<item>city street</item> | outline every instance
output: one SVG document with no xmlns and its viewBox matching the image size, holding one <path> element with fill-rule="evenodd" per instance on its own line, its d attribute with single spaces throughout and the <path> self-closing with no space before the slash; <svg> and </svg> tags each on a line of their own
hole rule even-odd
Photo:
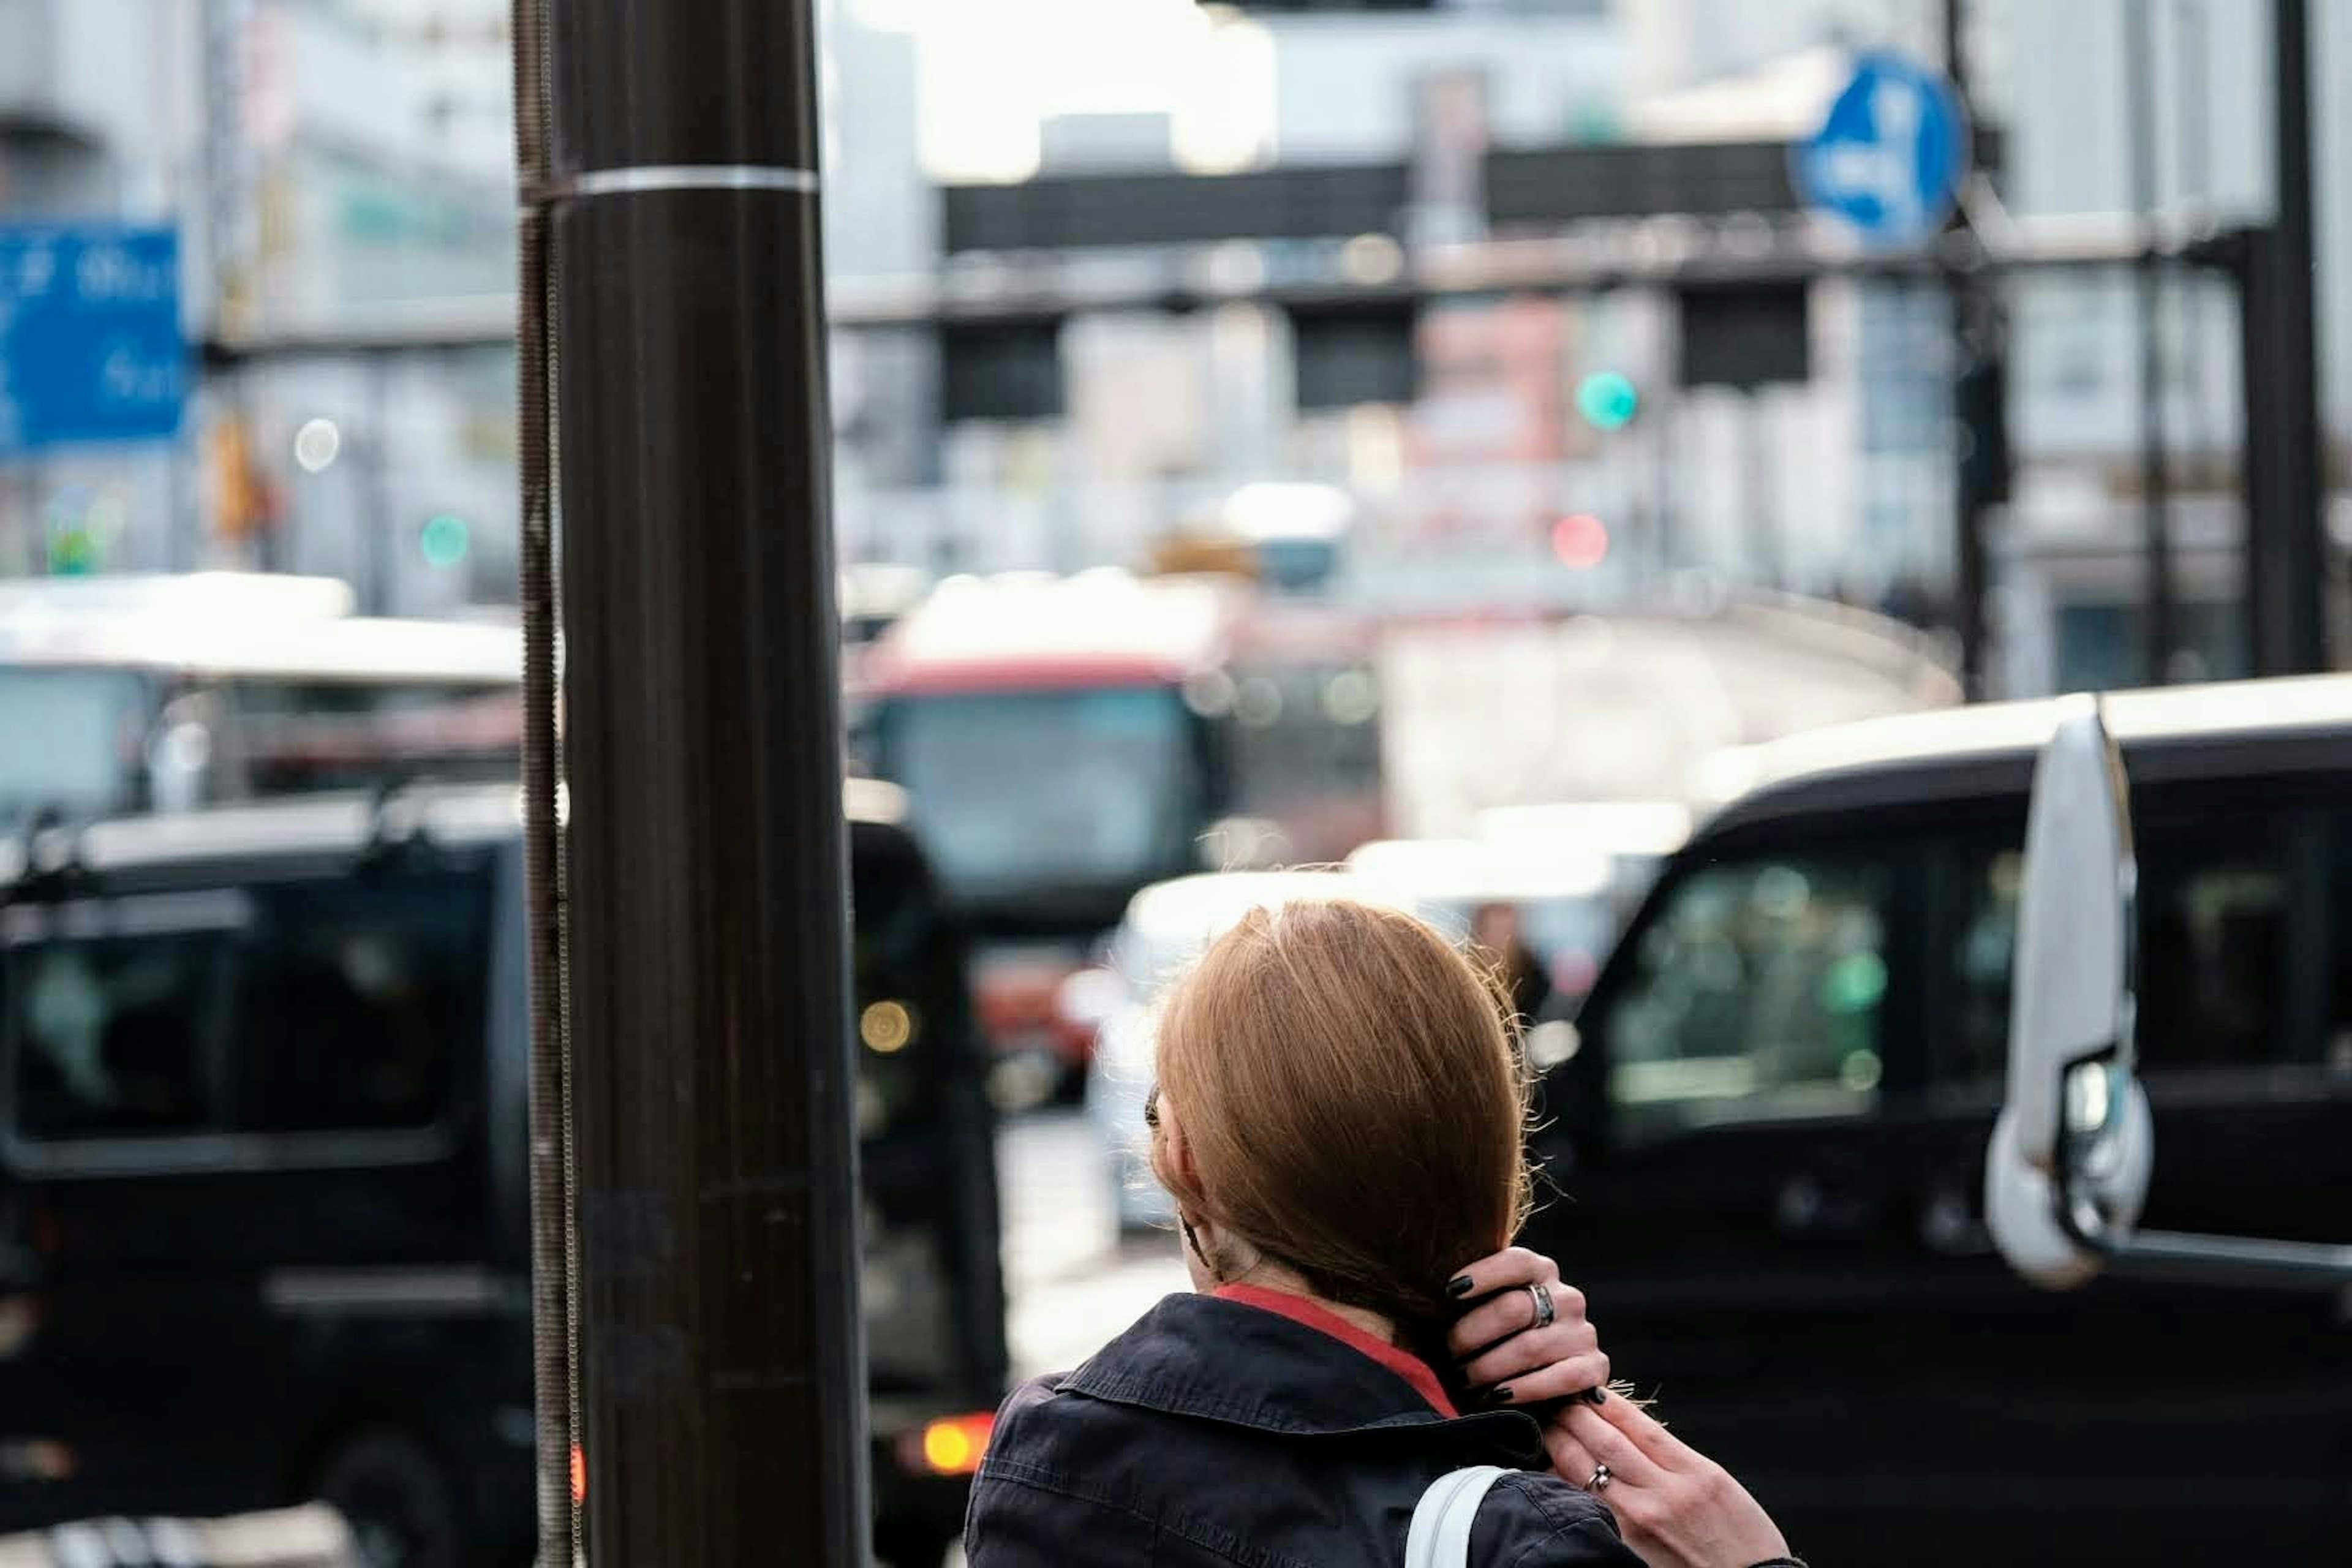
<svg viewBox="0 0 2352 1568">
<path fill-rule="evenodd" d="M 1217 1563 L 2135 1565 L 2352 1562 L 2352 199 L 2350 0 L 0 0 L 0 1568 L 469 1568 L 473 1564 L 1102 1568 Z M 1637 1399 L 1575 1400 L 1590 1334 Z"/>
<path fill-rule="evenodd" d="M 1080 1113 L 1055 1110 L 1008 1121 L 999 1134 L 999 1162 L 1012 1363 L 1016 1379 L 1074 1367 L 1160 1297 L 1190 1287 L 1173 1233 L 1151 1232 L 1120 1240 L 1117 1233 L 1108 1182 L 1093 1132 Z"/>
</svg>

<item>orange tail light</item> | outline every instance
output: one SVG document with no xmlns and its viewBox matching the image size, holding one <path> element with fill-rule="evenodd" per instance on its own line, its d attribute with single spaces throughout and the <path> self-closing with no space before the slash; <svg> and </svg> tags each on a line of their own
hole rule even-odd
<svg viewBox="0 0 2352 1568">
<path fill-rule="evenodd" d="M 993 1415 L 989 1412 L 934 1419 L 904 1436 L 899 1443 L 901 1463 L 910 1471 L 940 1475 L 971 1474 L 978 1468 L 992 1431 Z"/>
</svg>

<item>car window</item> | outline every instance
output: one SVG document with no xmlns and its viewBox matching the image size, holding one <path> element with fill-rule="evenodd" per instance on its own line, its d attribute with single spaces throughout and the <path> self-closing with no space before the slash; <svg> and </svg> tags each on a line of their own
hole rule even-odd
<svg viewBox="0 0 2352 1568">
<path fill-rule="evenodd" d="M 1874 1105 L 1881 1074 L 1881 1021 L 1887 984 L 1886 946 L 1892 869 L 1886 864 L 1858 858 L 1778 857 L 1708 866 L 1677 882 L 1637 940 L 1633 970 L 1605 1019 L 1611 1099 L 1621 1131 L 1633 1138 L 1726 1122 L 1864 1113 Z"/>
<path fill-rule="evenodd" d="M 239 1040 L 247 1093 L 241 1129 L 267 1132 L 391 1130 L 427 1126 L 442 1116 L 451 1089 L 451 1068 L 464 1041 L 479 1042 L 487 1025 L 490 874 L 487 868 L 372 874 L 260 887 L 251 890 L 257 917 L 240 967 Z"/>
<path fill-rule="evenodd" d="M 2139 879 L 2137 1050 L 2141 1067 L 2150 1073 L 2273 1062 L 2292 1058 L 2290 938 L 2293 812 L 2201 812 L 2195 815 L 2148 815 L 2136 826 Z M 1952 1051 L 1942 1070 L 1946 1079 L 1964 1082 L 1998 1079 L 2006 1061 L 2022 854 L 2016 841 L 2005 838 L 1972 844 L 1962 850 L 1963 913 L 1948 959 L 1953 985 Z"/>
<path fill-rule="evenodd" d="M 226 1110 L 218 1074 L 226 1030 L 234 933 L 224 928 L 47 937 L 12 943 L 5 984 L 16 1132 L 31 1139 L 183 1135 L 219 1131 Z"/>
</svg>

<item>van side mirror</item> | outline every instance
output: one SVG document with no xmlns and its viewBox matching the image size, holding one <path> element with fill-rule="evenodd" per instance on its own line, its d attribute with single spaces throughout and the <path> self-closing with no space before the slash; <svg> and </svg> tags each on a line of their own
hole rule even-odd
<svg viewBox="0 0 2352 1568">
<path fill-rule="evenodd" d="M 2011 1266 L 2037 1284 L 2061 1289 L 2083 1284 L 2101 1267 L 2100 1239 L 2132 1229 L 2144 1200 L 2151 1165 L 2152 1131 L 2147 1100 L 2132 1071 L 2136 1005 L 2132 944 L 2137 872 L 2119 758 L 2095 709 L 2087 704 L 2063 718 L 2036 764 L 2027 830 L 2024 879 L 2020 900 L 2006 1094 L 1986 1163 L 1986 1215 L 1996 1241 Z"/>
<path fill-rule="evenodd" d="M 2080 1286 L 2109 1264 L 2159 1267 L 2173 1277 L 2294 1288 L 2331 1287 L 2352 1280 L 2352 1247 L 2140 1231 L 2137 1226 L 2153 1164 L 2155 1135 L 2147 1098 L 2135 1074 L 2137 872 L 2122 760 L 2095 705 L 2081 699 L 2062 718 L 2036 763 L 2028 822 L 2005 1097 L 1986 1156 L 1986 1221 L 2005 1260 L 2026 1279 L 2053 1289 Z"/>
</svg>

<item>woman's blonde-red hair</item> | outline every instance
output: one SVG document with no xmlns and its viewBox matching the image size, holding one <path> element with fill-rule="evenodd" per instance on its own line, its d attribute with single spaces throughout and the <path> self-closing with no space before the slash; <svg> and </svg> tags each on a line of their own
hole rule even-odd
<svg viewBox="0 0 2352 1568">
<path fill-rule="evenodd" d="M 1523 1150 L 1526 1079 L 1491 980 L 1425 922 L 1389 908 L 1337 899 L 1300 900 L 1255 910 L 1213 943 L 1163 998 L 1156 1048 L 1160 1085 L 1176 1111 L 1191 1157 L 1181 1171 L 1156 1137 L 1153 1169 L 1187 1215 L 1212 1220 L 1331 1300 L 1376 1310 L 1416 1335 L 1449 1316 L 1445 1282 L 1465 1265 L 1507 1245 L 1527 1215 L 1531 1185 Z"/>
</svg>

